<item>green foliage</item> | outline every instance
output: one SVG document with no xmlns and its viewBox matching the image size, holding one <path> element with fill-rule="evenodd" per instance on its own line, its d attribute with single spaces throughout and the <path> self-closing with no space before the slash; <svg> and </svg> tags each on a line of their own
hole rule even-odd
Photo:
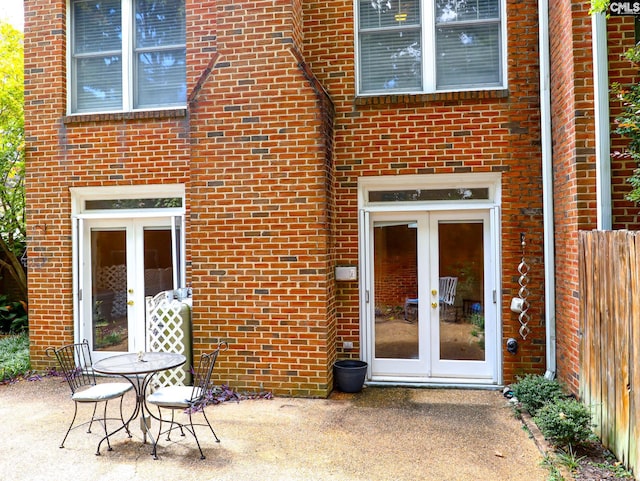
<svg viewBox="0 0 640 481">
<path fill-rule="evenodd" d="M 640 84 L 635 84 L 626 88 L 615 82 L 611 87 L 611 94 L 622 103 L 623 111 L 616 119 L 617 129 L 616 127 L 615 132 L 630 140 L 624 153 L 617 152 L 613 155 L 620 157 L 629 157 L 633 159 L 637 165 L 640 165 Z M 636 168 L 628 179 L 632 187 L 631 192 L 625 197 L 636 204 L 640 203 L 640 168 Z M 635 49 L 627 51 L 627 56 L 633 58 L 640 58 L 639 51 Z"/>
<path fill-rule="evenodd" d="M 542 466 L 549 470 L 549 475 L 546 481 L 565 481 L 563 476 L 555 465 L 553 461 L 549 456 L 550 455 L 545 455 L 543 461 L 541 462 Z"/>
<path fill-rule="evenodd" d="M 512 391 L 514 395 L 525 409 L 533 416 L 546 404 L 565 397 L 562 388 L 558 380 L 550 380 L 540 375 L 528 374 L 521 378 L 518 378 L 518 382 L 512 386 Z"/>
<path fill-rule="evenodd" d="M 580 402 L 574 399 L 560 399 L 544 405 L 533 418 L 545 438 L 556 446 L 574 446 L 582 444 L 592 436 L 591 427 L 591 414 L 588 408 Z"/>
<path fill-rule="evenodd" d="M 24 251 L 26 243 L 24 182 L 25 173 L 24 150 L 24 115 L 23 34 L 7 23 L 0 21 L 0 231 L 0 275 L 11 277 L 20 291 L 23 301 L 27 301 L 26 276 L 20 262 L 20 257 Z"/>
<path fill-rule="evenodd" d="M 28 318 L 24 303 L 19 301 L 15 302 L 9 302 L 6 295 L 0 295 L 0 333 L 19 333 L 28 330 Z"/>
<path fill-rule="evenodd" d="M 610 0 L 592 0 L 591 3 L 591 7 L 589 13 L 589 14 L 602 13 L 606 13 L 608 9 L 610 2 Z"/>
<path fill-rule="evenodd" d="M 605 469 L 613 474 L 616 478 L 629 479 L 633 479 L 633 473 L 627 469 L 621 462 L 616 461 L 612 464 L 607 462 L 601 463 L 593 463 L 593 465 L 600 468 Z"/>
<path fill-rule="evenodd" d="M 484 332 L 485 323 L 485 319 L 483 314 L 478 313 L 473 313 L 469 318 L 469 322 L 479 330 L 477 331 Z"/>
<path fill-rule="evenodd" d="M 0 339 L 0 381 L 4 381 L 26 373 L 30 370 L 29 343 L 28 334 L 24 333 L 18 335 L 10 336 Z"/>
<path fill-rule="evenodd" d="M 574 451 L 572 445 L 569 445 L 567 451 L 559 450 L 556 456 L 557 459 L 560 464 L 566 467 L 569 471 L 574 472 L 578 469 L 582 460 L 586 459 L 586 456 L 582 456 L 578 457 Z"/>
</svg>

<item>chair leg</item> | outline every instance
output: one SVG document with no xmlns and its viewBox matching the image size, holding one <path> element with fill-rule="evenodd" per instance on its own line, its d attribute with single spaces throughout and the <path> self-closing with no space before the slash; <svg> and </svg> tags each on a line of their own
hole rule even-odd
<svg viewBox="0 0 640 481">
<path fill-rule="evenodd" d="M 202 413 L 206 422 L 210 429 L 217 443 L 221 442 L 220 441 L 212 427 L 206 415 L 205 410 L 203 407 Z"/>
<path fill-rule="evenodd" d="M 68 436 L 68 435 L 72 428 L 76 418 L 77 414 L 77 404 L 78 403 L 74 402 L 74 414 L 72 420 L 66 433 L 59 447 L 64 449 L 64 444 Z"/>
<path fill-rule="evenodd" d="M 175 412 L 175 410 L 172 410 L 172 421 L 171 419 L 172 425 L 176 423 L 179 427 L 180 431 L 182 437 L 186 436 L 185 435 L 183 428 L 183 425 L 174 421 L 175 417 L 174 418 Z"/>
<path fill-rule="evenodd" d="M 157 454 L 157 447 L 162 431 L 162 425 L 163 423 L 162 412 L 159 406 L 158 409 L 158 415 L 159 425 L 158 434 L 155 439 L 154 442 L 153 446 L 152 453 L 151 453 L 155 461 L 158 459 Z"/>
<path fill-rule="evenodd" d="M 108 447 L 108 451 L 112 451 L 113 450 L 110 444 L 109 435 L 107 428 L 107 411 L 108 401 L 105 401 L 104 406 L 103 424 Z"/>
<path fill-rule="evenodd" d="M 95 416 L 97 408 L 98 403 L 96 402 L 95 401 L 93 412 L 88 426 L 87 433 L 91 433 L 92 424 L 95 418 Z M 76 405 L 77 407 L 77 404 Z"/>
<path fill-rule="evenodd" d="M 189 411 L 189 421 L 191 429 L 191 432 L 193 435 L 201 455 L 200 458 L 202 460 L 206 459 L 205 455 L 203 453 L 198 439 L 195 430 L 192 420 L 192 414 L 190 409 Z"/>
</svg>

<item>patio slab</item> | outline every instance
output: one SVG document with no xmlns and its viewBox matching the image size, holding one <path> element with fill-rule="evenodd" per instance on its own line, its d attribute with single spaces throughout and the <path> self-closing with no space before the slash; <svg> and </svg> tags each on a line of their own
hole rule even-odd
<svg viewBox="0 0 640 481">
<path fill-rule="evenodd" d="M 277 398 L 229 402 L 207 408 L 207 413 L 221 441 L 218 445 L 204 428 L 198 430 L 206 459 L 201 461 L 193 438 L 176 436 L 177 444 L 160 443 L 157 461 L 150 456 L 151 446 L 142 442 L 137 422 L 133 429 L 134 436 L 131 440 L 122 432 L 112 438 L 113 452 L 103 447 L 101 456 L 94 455 L 100 437 L 96 428 L 91 435 L 80 429 L 71 432 L 63 450 L 58 447 L 73 413 L 68 388 L 61 378 L 50 377 L 37 381 L 23 381 L 0 387 L 0 438 L 2 442 L 0 478 L 14 481 L 52 479 L 84 479 L 93 481 L 178 480 L 253 480 L 260 481 L 279 480 L 401 481 L 405 480 L 442 481 L 492 481 L 500 479 L 514 481 L 544 481 L 549 472 L 541 466 L 542 455 L 499 391 L 368 387 L 358 394 L 335 393 L 328 399 Z M 133 396 L 127 394 L 126 408 L 133 409 Z M 90 410 L 81 406 L 79 415 L 89 416 Z"/>
</svg>

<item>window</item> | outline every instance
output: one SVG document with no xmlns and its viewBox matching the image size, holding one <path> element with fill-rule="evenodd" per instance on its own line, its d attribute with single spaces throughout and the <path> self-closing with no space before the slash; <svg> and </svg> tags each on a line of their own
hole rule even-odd
<svg viewBox="0 0 640 481">
<path fill-rule="evenodd" d="M 504 78 L 503 39 L 503 0 L 357 0 L 358 86 L 358 94 L 424 93 L 442 91 L 497 88 L 503 87 Z"/>
<path fill-rule="evenodd" d="M 72 113 L 117 111 L 184 106 L 186 102 L 186 63 L 185 0 L 71 0 L 70 69 L 70 109 Z"/>
</svg>

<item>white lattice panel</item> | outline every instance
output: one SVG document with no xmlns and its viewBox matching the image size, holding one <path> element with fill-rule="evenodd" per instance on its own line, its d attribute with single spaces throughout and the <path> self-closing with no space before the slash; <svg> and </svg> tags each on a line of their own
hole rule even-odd
<svg viewBox="0 0 640 481">
<path fill-rule="evenodd" d="M 187 304 L 174 299 L 170 290 L 160 293 L 153 297 L 146 297 L 146 313 L 148 325 L 147 331 L 148 335 L 147 343 L 149 351 L 175 352 L 186 356 L 187 360 L 182 369 L 178 368 L 160 373 L 154 379 L 154 387 L 173 385 L 184 385 L 190 383 L 191 351 L 190 309 Z"/>
<path fill-rule="evenodd" d="M 126 265 L 120 264 L 119 265 L 103 266 L 98 270 L 96 282 L 99 290 L 106 290 L 114 293 L 111 312 L 107 313 L 113 318 L 125 316 L 127 311 L 126 282 Z"/>
</svg>

